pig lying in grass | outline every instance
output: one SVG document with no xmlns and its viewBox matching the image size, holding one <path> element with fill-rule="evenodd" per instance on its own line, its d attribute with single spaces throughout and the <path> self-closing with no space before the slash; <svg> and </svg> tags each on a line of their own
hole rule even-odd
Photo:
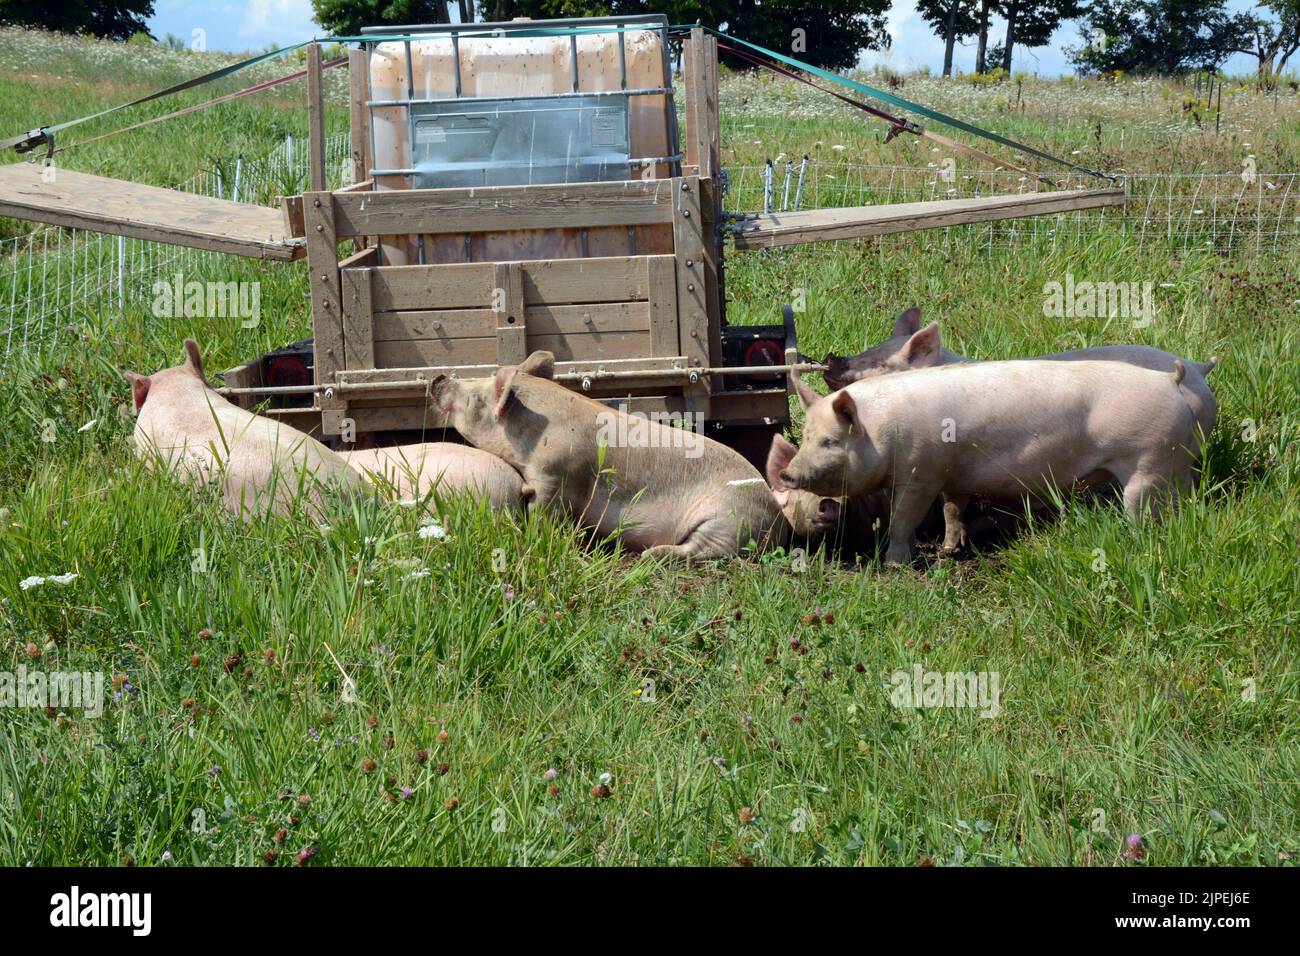
<svg viewBox="0 0 1300 956">
<path fill-rule="evenodd" d="M 1054 488 L 1070 490 L 1113 478 L 1122 486 L 1126 510 L 1134 516 L 1159 509 L 1168 497 L 1190 487 L 1197 446 L 1197 426 L 1182 385 L 1185 367 L 1176 360 L 1173 374 L 1163 374 L 1116 361 L 1022 361 L 965 363 L 861 380 L 823 399 L 797 377 L 793 381 L 806 412 L 803 445 L 778 475 L 785 487 L 830 496 L 859 496 L 884 488 L 890 499 L 888 562 L 910 561 L 915 528 L 938 495 L 962 506 L 972 494 L 997 499 L 1050 496 Z"/>
<path fill-rule="evenodd" d="M 765 468 L 765 473 L 775 501 L 797 537 L 813 543 L 828 538 L 849 551 L 866 551 L 872 538 L 872 530 L 880 521 L 882 525 L 888 514 L 888 498 L 882 490 L 858 497 L 830 497 L 787 487 L 780 476 L 797 452 L 796 446 L 779 433 L 774 435 Z"/>
<path fill-rule="evenodd" d="M 160 464 L 197 488 L 218 482 L 226 508 L 244 517 L 268 512 L 288 513 L 296 500 L 304 500 L 317 514 L 326 490 L 352 490 L 364 487 L 366 482 L 338 455 L 309 436 L 289 426 L 252 413 L 225 400 L 206 384 L 200 351 L 194 340 L 185 340 L 183 364 L 145 376 L 129 371 L 123 374 L 131 384 L 137 417 L 134 433 L 135 452 L 150 468 Z"/>
<path fill-rule="evenodd" d="M 552 382 L 554 355 L 535 351 L 521 366 L 501 368 L 493 378 L 461 380 L 439 376 L 432 384 L 433 401 L 466 440 L 501 459 L 521 473 L 533 506 L 564 512 L 603 535 L 617 534 L 630 550 L 678 558 L 720 558 L 738 554 L 752 539 L 760 549 L 784 543 L 789 530 L 761 476 L 740 454 L 703 436 L 625 414 Z"/>
<path fill-rule="evenodd" d="M 516 471 L 496 456 L 469 446 L 453 442 L 429 442 L 415 444 L 340 452 L 348 465 L 370 480 L 402 499 L 422 501 L 432 492 L 468 492 L 487 499 L 493 509 L 519 511 L 523 508 L 522 479 Z"/>
<path fill-rule="evenodd" d="M 854 356 L 844 357 L 828 354 L 824 362 L 828 367 L 823 378 L 833 391 L 863 379 L 916 368 L 977 361 L 954 354 L 942 346 L 938 323 L 932 323 L 924 328 L 920 327 L 921 310 L 912 308 L 900 314 L 889 339 Z M 1156 371 L 1173 373 L 1175 360 L 1183 361 L 1186 373 L 1183 385 L 1190 405 L 1205 437 L 1210 434 L 1216 421 L 1217 403 L 1205 377 L 1217 366 L 1217 359 L 1212 358 L 1205 362 L 1190 360 L 1153 347 L 1138 345 L 1115 345 L 1085 348 L 1035 357 L 1041 360 L 1066 361 L 1117 361 Z"/>
</svg>

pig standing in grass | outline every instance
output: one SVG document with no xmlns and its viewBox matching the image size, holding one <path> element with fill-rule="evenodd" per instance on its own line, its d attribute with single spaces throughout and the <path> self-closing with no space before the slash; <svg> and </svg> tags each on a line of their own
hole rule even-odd
<svg viewBox="0 0 1300 956">
<path fill-rule="evenodd" d="M 522 479 L 518 473 L 498 457 L 473 447 L 452 442 L 429 442 L 338 453 L 349 465 L 367 478 L 403 499 L 422 501 L 433 492 L 442 493 L 466 492 L 487 499 L 493 509 L 519 511 L 523 508 Z"/>
<path fill-rule="evenodd" d="M 824 380 L 833 391 L 861 379 L 918 368 L 976 361 L 951 352 L 942 347 L 938 323 L 932 323 L 924 328 L 920 328 L 921 310 L 914 307 L 899 314 L 891 338 L 854 356 L 844 357 L 827 354 Z M 1190 360 L 1150 346 L 1134 345 L 1111 345 L 1085 348 L 1039 356 L 1040 360 L 1065 361 L 1116 361 L 1156 371 L 1173 373 L 1175 361 L 1182 361 L 1186 372 L 1182 387 L 1204 436 L 1211 434 L 1217 415 L 1217 404 L 1206 378 L 1216 366 L 1218 359 L 1212 358 L 1205 362 Z"/>
<path fill-rule="evenodd" d="M 364 487 L 366 482 L 339 456 L 309 436 L 285 424 L 252 413 L 225 400 L 206 384 L 200 351 L 195 341 L 186 339 L 184 363 L 146 376 L 124 371 L 125 378 L 131 383 L 137 417 L 134 434 L 135 453 L 151 467 L 158 463 L 198 488 L 219 481 L 224 503 L 234 513 L 246 516 L 272 511 L 284 515 L 299 498 L 318 510 L 326 489 L 349 490 Z"/>
<path fill-rule="evenodd" d="M 1122 485 L 1126 510 L 1134 516 L 1160 507 L 1162 500 L 1189 487 L 1197 445 L 1197 425 L 1181 386 L 1185 373 L 1181 360 L 1168 375 L 1117 362 L 1060 362 L 1031 360 L 960 364 L 862 380 L 823 398 L 795 376 L 794 384 L 806 413 L 803 445 L 779 475 L 785 487 L 831 496 L 857 496 L 885 488 L 891 504 L 887 561 L 897 563 L 911 560 L 914 530 L 938 495 L 962 503 L 972 495 L 1001 499 L 1050 495 L 1053 488 L 1070 489 L 1112 479 Z"/>
<path fill-rule="evenodd" d="M 924 328 L 920 326 L 921 310 L 914 307 L 899 314 L 889 339 L 854 356 L 844 357 L 827 354 L 824 378 L 830 388 L 838 390 L 856 381 L 912 369 L 977 361 L 953 353 L 942 346 L 938 323 L 932 323 Z M 1046 355 L 1037 358 L 1046 361 L 1116 361 L 1156 371 L 1173 373 L 1176 360 L 1183 363 L 1186 373 L 1181 387 L 1199 426 L 1202 440 L 1211 433 L 1217 418 L 1217 402 L 1206 378 L 1217 365 L 1215 357 L 1200 363 L 1153 347 L 1138 345 L 1114 345 L 1085 348 Z M 945 531 L 943 551 L 957 550 L 967 539 L 966 527 L 962 519 L 965 503 L 945 496 L 944 507 Z"/>
<path fill-rule="evenodd" d="M 433 401 L 466 440 L 503 460 L 523 475 L 526 492 L 537 507 L 565 512 L 602 535 L 616 534 L 630 550 L 678 558 L 719 558 L 737 555 L 752 539 L 760 549 L 785 542 L 789 530 L 760 474 L 739 454 L 705 437 L 612 409 L 552 381 L 554 357 L 550 352 L 534 352 L 521 366 L 501 368 L 492 379 L 461 380 L 438 376 L 432 386 Z"/>
<path fill-rule="evenodd" d="M 830 497 L 787 487 L 780 476 L 798 451 L 795 445 L 778 433 L 774 436 L 765 467 L 765 473 L 774 498 L 796 537 L 814 543 L 830 536 L 838 546 L 853 551 L 866 551 L 874 530 L 882 525 L 889 512 L 887 495 L 881 490 L 863 496 L 847 498 Z"/>
</svg>

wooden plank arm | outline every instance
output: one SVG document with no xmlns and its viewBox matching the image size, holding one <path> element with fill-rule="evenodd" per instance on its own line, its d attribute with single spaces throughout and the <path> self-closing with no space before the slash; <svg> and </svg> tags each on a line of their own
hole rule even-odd
<svg viewBox="0 0 1300 956">
<path fill-rule="evenodd" d="M 1119 188 L 1083 191 L 1073 190 L 1017 195 L 760 214 L 740 221 L 732 228 L 736 249 L 752 249 L 883 235 L 917 230 L 1124 205 L 1125 191 Z"/>
</svg>

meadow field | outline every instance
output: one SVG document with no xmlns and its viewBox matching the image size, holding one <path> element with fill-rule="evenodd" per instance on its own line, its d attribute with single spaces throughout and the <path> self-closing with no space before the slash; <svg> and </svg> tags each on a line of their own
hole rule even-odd
<svg viewBox="0 0 1300 956">
<path fill-rule="evenodd" d="M 189 278 L 260 282 L 262 321 L 157 318 L 145 299 L 81 306 L 5 357 L 0 387 L 0 671 L 102 671 L 108 684 L 103 715 L 0 707 L 0 865 L 684 864 L 689 865 L 1289 865 L 1300 859 L 1300 348 L 1297 244 L 1154 242 L 1113 215 L 1034 243 L 977 226 L 728 258 L 730 321 L 775 322 L 782 304 L 801 294 L 800 345 L 812 357 L 886 338 L 895 314 L 913 304 L 942 323 L 946 346 L 979 359 L 1034 355 L 1089 344 L 1140 342 L 1220 364 L 1211 377 L 1220 407 L 1198 490 L 1162 523 L 1133 524 L 1114 500 L 1066 501 L 1060 515 L 946 558 L 927 547 L 914 568 L 886 569 L 873 554 L 850 561 L 829 548 L 690 567 L 663 566 L 591 542 L 564 519 L 501 517 L 461 499 L 438 501 L 436 531 L 411 509 L 366 502 L 328 515 L 242 522 L 133 458 L 126 368 L 145 373 L 178 363 L 186 335 L 202 343 L 210 373 L 310 334 L 305 268 L 208 256 Z M 1019 76 L 997 84 L 912 77 L 901 94 L 1106 171 L 1237 174 L 1249 154 L 1262 175 L 1300 170 L 1300 99 L 1289 85 L 1267 95 L 1229 81 L 1219 131 L 1187 105 L 1191 87 L 1161 80 L 1055 81 Z M 0 31 L 0 128 L 5 135 L 90 112 L 215 66 L 220 58 Z M 723 79 L 724 162 L 753 168 L 781 154 L 852 168 L 931 164 L 930 149 L 847 110 L 822 108 L 813 91 L 737 74 Z M 306 132 L 301 83 L 67 152 L 67 167 L 166 185 Z M 1153 321 L 1045 316 L 1045 285 L 1067 279 L 1152 284 Z M 890 675 L 924 671 L 995 674 L 1001 696 L 995 717 L 967 707 L 895 707 Z M 66 143 L 254 82 L 237 78 L 65 134 Z M 347 129 L 339 79 L 330 128 Z M 22 235 L 31 225 L 0 219 L 0 236 Z"/>
</svg>

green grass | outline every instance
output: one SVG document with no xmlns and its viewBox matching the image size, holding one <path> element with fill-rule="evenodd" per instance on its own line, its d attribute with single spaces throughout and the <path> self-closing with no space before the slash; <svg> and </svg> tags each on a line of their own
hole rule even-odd
<svg viewBox="0 0 1300 956">
<path fill-rule="evenodd" d="M 732 322 L 768 321 L 802 288 L 801 347 L 814 356 L 883 337 L 895 312 L 914 303 L 943 322 L 949 347 L 980 358 L 1035 354 L 1087 343 L 1141 341 L 1200 358 L 1216 353 L 1220 418 L 1200 491 L 1162 525 L 1133 526 L 1113 502 L 1069 504 L 1062 516 L 959 560 L 929 558 L 913 570 L 854 567 L 821 550 L 802 564 L 783 553 L 689 570 L 647 563 L 589 543 L 564 520 L 503 518 L 456 499 L 435 504 L 449 538 L 421 539 L 413 511 L 370 503 L 336 508 L 323 531 L 306 515 L 244 524 L 133 459 L 122 367 L 146 372 L 178 361 L 181 338 L 196 335 L 216 370 L 308 333 L 303 268 L 215 260 L 204 277 L 262 282 L 262 326 L 246 331 L 234 320 L 170 320 L 107 307 L 66 317 L 76 327 L 40 354 L 15 354 L 0 374 L 0 669 L 89 670 L 124 676 L 131 686 L 97 718 L 0 709 L 0 864 L 158 864 L 168 852 L 178 864 L 292 864 L 299 850 L 318 848 L 313 864 L 985 864 L 1117 864 L 1128 833 L 1142 834 L 1150 864 L 1280 864 L 1300 855 L 1300 682 L 1297 667 L 1300 357 L 1294 256 L 1227 260 L 1136 244 L 1118 228 L 1045 247 L 988 246 L 963 230 L 732 257 L 727 278 Z M 1155 323 L 1136 332 L 1122 320 L 1044 318 L 1043 285 L 1064 276 L 1157 283 Z M 929 670 L 998 673 L 1002 712 L 989 720 L 968 709 L 899 709 L 889 703 L 889 674 L 921 664 Z M 194 171 L 205 154 L 174 149 L 137 151 L 138 178 L 162 181 Z M 7 96 L 0 111 L 5 128 L 22 128 L 31 111 Z M 19 587 L 25 577 L 77 572 L 68 586 Z M 218 111 L 211 141 L 239 124 Z M 301 119 L 271 104 L 269 118 Z M 609 797 L 591 795 L 608 772 Z"/>
</svg>

